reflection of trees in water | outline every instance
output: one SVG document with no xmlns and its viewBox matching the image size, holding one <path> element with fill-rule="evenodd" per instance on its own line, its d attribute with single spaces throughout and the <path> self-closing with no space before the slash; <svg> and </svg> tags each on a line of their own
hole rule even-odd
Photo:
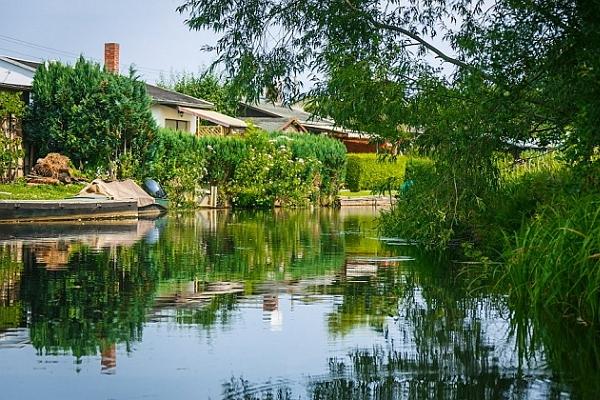
<svg viewBox="0 0 600 400">
<path fill-rule="evenodd" d="M 185 216 L 166 219 L 158 240 L 95 250 L 81 244 L 0 248 L 0 329 L 29 325 L 32 344 L 42 353 L 70 352 L 77 357 L 101 353 L 105 370 L 113 369 L 116 362 L 115 343 L 129 345 L 141 339 L 143 324 L 165 310 L 169 322 L 193 324 L 207 330 L 214 326 L 229 324 L 243 294 L 263 294 L 263 311 L 273 313 L 278 306 L 274 295 L 290 288 L 310 294 L 333 295 L 342 300 L 328 316 L 328 326 L 332 335 L 346 335 L 359 326 L 379 331 L 387 344 L 369 349 L 357 349 L 346 357 L 329 360 L 329 373 L 308 379 L 309 398 L 321 399 L 370 398 L 525 398 L 530 393 L 532 380 L 538 376 L 535 367 L 543 352 L 554 374 L 572 382 L 576 391 L 586 397 L 598 392 L 600 351 L 596 334 L 592 329 L 566 328 L 562 317 L 530 320 L 527 311 L 513 308 L 512 315 L 502 300 L 486 294 L 472 296 L 456 273 L 419 255 L 416 260 L 398 265 L 361 261 L 345 255 L 374 254 L 382 256 L 395 254 L 393 248 L 364 237 L 373 217 L 350 216 L 343 218 L 329 210 L 293 212 L 283 210 L 273 213 L 235 213 L 212 219 L 208 229 L 200 218 Z M 286 384 L 254 385 L 234 379 L 225 390 L 229 398 L 298 398 Z M 537 390 L 552 398 L 560 388 L 540 381 Z M 307 284 L 308 278 L 328 276 L 326 284 Z M 189 282 L 195 283 L 192 291 L 177 288 Z M 524 358 L 513 354 L 515 347 Z M 45 268 L 43 261 L 56 267 Z"/>
<path fill-rule="evenodd" d="M 524 305 L 520 307 L 514 307 L 511 311 L 511 322 L 517 343 L 516 349 L 522 359 L 527 360 L 540 353 L 544 354 L 544 360 L 553 372 L 555 377 L 573 389 L 574 398 L 589 399 L 597 399 L 600 392 L 600 333 L 597 327 L 592 327 L 573 324 L 571 316 L 566 316 L 559 312 L 532 315 L 529 305 Z"/>
<path fill-rule="evenodd" d="M 537 330 L 548 337 L 534 339 L 543 341 L 544 346 L 535 346 L 521 358 L 514 352 L 515 348 L 524 350 L 528 348 L 515 334 L 508 318 L 508 308 L 502 300 L 495 297 L 469 294 L 466 283 L 455 277 L 457 273 L 420 262 L 415 262 L 396 268 L 379 268 L 376 275 L 340 279 L 328 287 L 312 288 L 317 293 L 341 295 L 342 301 L 329 317 L 329 329 L 333 335 L 345 335 L 358 326 L 367 326 L 382 333 L 386 344 L 367 349 L 356 349 L 345 357 L 328 359 L 329 370 L 325 375 L 310 377 L 300 385 L 307 388 L 305 393 L 292 390 L 299 385 L 271 382 L 253 384 L 242 379 L 233 379 L 224 385 L 224 397 L 232 399 L 295 399 L 304 397 L 315 399 L 495 399 L 562 398 L 572 389 L 574 397 L 591 398 L 598 388 L 598 346 L 594 341 L 597 334 L 564 336 L 564 325 L 556 324 L 557 331 Z M 568 389 L 560 383 L 551 382 L 548 377 L 562 374 L 577 378 L 576 385 Z M 575 343 L 579 344 L 572 350 L 586 358 L 575 375 L 571 374 L 575 356 L 568 349 Z M 544 350 L 548 355 L 553 371 L 549 371 L 544 365 Z M 523 330 L 527 320 L 516 321 Z M 525 341 L 531 346 L 533 337 Z"/>
<path fill-rule="evenodd" d="M 0 245 L 0 332 L 6 329 L 19 327 L 23 322 L 22 304 L 20 300 L 20 286 L 22 267 L 22 263 L 20 258 L 21 246 L 17 244 L 7 245 Z"/>
<path fill-rule="evenodd" d="M 109 251 L 94 252 L 83 246 L 81 249 L 71 254 L 67 265 L 59 270 L 48 269 L 36 263 L 35 257 L 25 256 L 24 273 L 26 277 L 21 284 L 21 295 L 30 312 L 29 325 L 31 342 L 38 351 L 53 354 L 70 351 L 76 357 L 99 354 L 115 343 L 124 343 L 129 347 L 133 342 L 141 340 L 142 330 L 147 308 L 152 302 L 157 281 L 156 271 L 152 266 L 142 260 L 135 248 L 116 248 Z"/>
</svg>

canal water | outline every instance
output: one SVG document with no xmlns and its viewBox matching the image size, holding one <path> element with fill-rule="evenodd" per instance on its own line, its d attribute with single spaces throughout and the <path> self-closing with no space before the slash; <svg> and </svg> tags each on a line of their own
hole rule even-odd
<svg viewBox="0 0 600 400">
<path fill-rule="evenodd" d="M 377 237 L 376 210 L 369 208 L 335 210 L 246 212 L 208 211 L 170 215 L 155 221 L 0 225 L 0 399 L 434 399 L 498 399 L 597 398 L 600 385 L 598 337 L 587 328 L 570 325 L 560 316 L 529 316 L 526 311 L 512 309 L 502 294 L 474 286 L 471 277 L 450 261 L 421 254 L 401 239 Z"/>
</svg>

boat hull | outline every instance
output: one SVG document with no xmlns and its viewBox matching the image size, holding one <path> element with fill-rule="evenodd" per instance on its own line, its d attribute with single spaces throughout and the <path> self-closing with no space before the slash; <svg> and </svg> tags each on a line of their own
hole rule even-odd
<svg viewBox="0 0 600 400">
<path fill-rule="evenodd" d="M 105 219 L 134 218 L 138 218 L 138 208 L 136 200 L 129 200 L 125 201 L 119 200 L 72 199 L 65 200 L 46 201 L 40 200 L 8 200 L 0 201 L 0 222 L 4 223 L 30 221 L 51 221 Z"/>
</svg>

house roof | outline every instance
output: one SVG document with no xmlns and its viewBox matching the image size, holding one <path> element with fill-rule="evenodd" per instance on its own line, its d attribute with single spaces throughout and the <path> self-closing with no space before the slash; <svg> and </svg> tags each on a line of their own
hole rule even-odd
<svg viewBox="0 0 600 400">
<path fill-rule="evenodd" d="M 281 117 L 249 117 L 244 119 L 245 120 L 268 132 L 274 132 L 282 130 L 285 125 L 289 122 L 289 119 Z"/>
<path fill-rule="evenodd" d="M 21 85 L 8 83 L 0 82 L 0 88 L 3 89 L 15 91 L 24 92 L 31 90 L 31 86 L 29 85 Z"/>
<path fill-rule="evenodd" d="M 154 102 L 158 104 L 179 106 L 204 109 L 209 109 L 214 107 L 213 103 L 187 95 L 153 85 L 146 84 L 147 92 Z"/>
<path fill-rule="evenodd" d="M 247 124 L 243 121 L 239 119 L 228 116 L 229 115 L 222 114 L 216 111 L 200 109 L 184 107 L 178 107 L 178 110 L 185 113 L 189 113 L 197 116 L 202 119 L 209 121 L 218 125 L 223 126 L 229 128 L 246 128 Z"/>
<path fill-rule="evenodd" d="M 311 114 L 306 112 L 300 108 L 293 106 L 289 107 L 281 104 L 276 104 L 263 100 L 253 104 L 240 102 L 240 107 L 249 109 L 257 114 L 261 114 L 256 118 L 268 118 L 270 117 L 275 118 L 279 117 L 288 119 L 295 119 L 301 121 L 307 121 L 313 119 Z"/>
<path fill-rule="evenodd" d="M 14 61 L 14 62 L 26 67 L 27 67 L 33 71 L 37 70 L 43 63 L 42 61 L 35 61 L 22 59 L 10 56 L 4 56 L 0 58 L 2 58 Z"/>
<path fill-rule="evenodd" d="M 263 101 L 253 104 L 240 102 L 240 107 L 242 112 L 252 116 L 243 117 L 248 121 L 250 121 L 260 128 L 269 131 L 276 131 L 283 130 L 293 123 L 297 123 L 309 131 L 313 132 L 326 133 L 358 138 L 369 137 L 367 133 L 352 131 L 336 125 L 334 121 L 316 117 L 296 106 L 289 107 L 279 104 L 275 104 Z"/>
</svg>

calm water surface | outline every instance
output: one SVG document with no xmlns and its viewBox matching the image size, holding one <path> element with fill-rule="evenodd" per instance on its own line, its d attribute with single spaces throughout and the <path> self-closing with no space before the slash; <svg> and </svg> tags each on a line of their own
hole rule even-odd
<svg viewBox="0 0 600 400">
<path fill-rule="evenodd" d="M 511 309 L 502 295 L 469 288 L 469 278 L 452 267 L 452 263 L 421 255 L 401 240 L 378 238 L 375 229 L 376 210 L 370 208 L 349 210 L 282 211 L 256 213 L 212 211 L 173 215 L 156 221 L 0 226 L 0 399 L 404 399 L 452 398 L 495 399 L 597 398 L 600 382 L 598 337 L 588 329 L 570 326 L 559 316 L 530 319 L 524 311 Z"/>
</svg>

